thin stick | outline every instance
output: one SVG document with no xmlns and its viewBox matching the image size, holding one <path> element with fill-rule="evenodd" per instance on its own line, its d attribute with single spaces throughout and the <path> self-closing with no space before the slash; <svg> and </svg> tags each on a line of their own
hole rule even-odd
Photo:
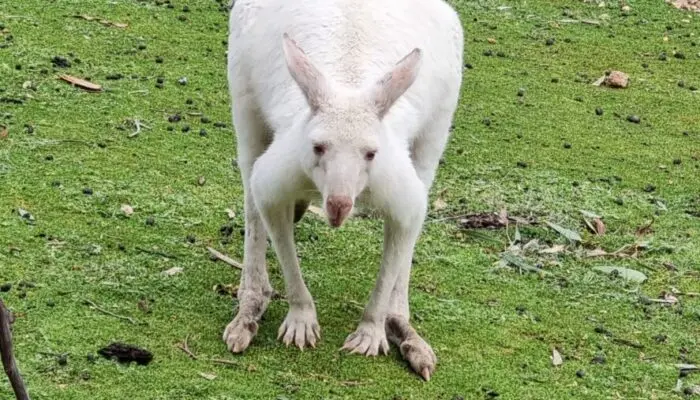
<svg viewBox="0 0 700 400">
<path fill-rule="evenodd" d="M 192 359 L 196 360 L 199 358 L 189 349 L 188 344 L 188 339 L 189 335 L 188 334 L 184 340 L 184 343 L 178 345 L 177 347 L 187 354 Z"/>
<path fill-rule="evenodd" d="M 114 317 L 119 319 L 128 321 L 132 324 L 136 325 L 138 323 L 133 318 L 126 316 L 119 315 L 111 312 L 100 307 L 89 299 L 85 299 L 84 302 L 91 306 L 95 309 L 103 313 Z"/>
<path fill-rule="evenodd" d="M 211 255 L 217 259 L 222 261 L 228 264 L 233 267 L 240 269 L 243 269 L 243 265 L 227 256 L 210 247 L 207 247 L 207 249 Z"/>
<path fill-rule="evenodd" d="M 234 361 L 222 359 L 210 359 L 209 361 L 220 364 L 230 365 L 234 366 L 238 366 L 240 364 Z"/>
<path fill-rule="evenodd" d="M 10 328 L 11 318 L 11 314 L 6 308 L 2 300 L 0 298 L 0 353 L 4 369 L 9 379 L 17 400 L 28 400 L 30 399 L 19 371 L 13 354 L 12 337 Z"/>
</svg>

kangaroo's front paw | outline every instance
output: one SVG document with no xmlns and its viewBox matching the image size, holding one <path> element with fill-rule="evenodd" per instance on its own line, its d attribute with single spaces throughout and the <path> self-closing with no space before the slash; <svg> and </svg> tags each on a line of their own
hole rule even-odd
<svg viewBox="0 0 700 400">
<path fill-rule="evenodd" d="M 315 347 L 316 343 L 320 338 L 320 327 L 317 321 L 316 314 L 314 306 L 306 307 L 290 308 L 290 309 L 284 321 L 281 325 L 278 331 L 278 339 L 281 339 L 287 346 L 293 343 L 302 350 L 306 347 Z"/>
<path fill-rule="evenodd" d="M 244 316 L 238 315 L 227 325 L 222 338 L 227 345 L 228 349 L 234 353 L 239 353 L 244 351 L 249 345 L 253 338 L 257 334 L 258 328 L 258 324 L 254 319 Z"/>
<path fill-rule="evenodd" d="M 381 353 L 385 355 L 388 354 L 389 348 L 385 330 L 383 324 L 366 323 L 362 321 L 356 331 L 348 336 L 341 350 L 347 350 L 353 353 L 362 354 L 368 356 L 375 356 Z"/>
<path fill-rule="evenodd" d="M 413 334 L 401 343 L 399 348 L 403 358 L 409 363 L 412 369 L 427 381 L 429 381 L 435 370 L 437 359 L 430 345 L 419 336 L 417 334 Z"/>
</svg>

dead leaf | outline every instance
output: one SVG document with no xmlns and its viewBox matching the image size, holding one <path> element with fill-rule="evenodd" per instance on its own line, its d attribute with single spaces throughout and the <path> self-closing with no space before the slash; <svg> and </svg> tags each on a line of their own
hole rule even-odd
<svg viewBox="0 0 700 400">
<path fill-rule="evenodd" d="M 199 372 L 199 375 L 203 378 L 209 380 L 213 380 L 217 378 L 217 375 L 208 373 Z"/>
<path fill-rule="evenodd" d="M 499 213 L 499 221 L 504 225 L 507 227 L 508 225 L 508 213 L 505 207 L 501 209 Z"/>
<path fill-rule="evenodd" d="M 563 364 L 563 359 L 561 355 L 555 347 L 552 351 L 551 361 L 553 366 L 559 366 Z"/>
<path fill-rule="evenodd" d="M 102 87 L 99 85 L 70 75 L 62 74 L 59 78 L 73 85 L 88 91 L 102 91 Z"/>
<path fill-rule="evenodd" d="M 8 137 L 9 133 L 7 127 L 5 126 L 0 126 L 0 139 L 4 139 Z"/>
<path fill-rule="evenodd" d="M 222 296 L 229 296 L 235 298 L 237 297 L 238 290 L 239 286 L 232 284 L 217 284 L 213 287 L 213 291 Z"/>
<path fill-rule="evenodd" d="M 565 245 L 558 244 L 548 248 L 539 251 L 539 253 L 544 254 L 556 254 L 561 253 L 565 251 Z"/>
<path fill-rule="evenodd" d="M 491 44 L 496 44 L 497 42 L 498 41 L 494 38 L 489 38 L 488 37 L 487 42 Z"/>
<path fill-rule="evenodd" d="M 235 212 L 232 210 L 227 208 L 225 211 L 226 212 L 229 219 L 234 219 L 236 216 Z"/>
<path fill-rule="evenodd" d="M 595 233 L 600 236 L 601 236 L 605 235 L 606 229 L 605 225 L 600 218 L 595 218 L 594 221 Z"/>
<path fill-rule="evenodd" d="M 125 216 L 130 217 L 134 212 L 133 208 L 130 205 L 126 204 L 122 204 L 121 209 Z"/>
<path fill-rule="evenodd" d="M 199 186 L 203 186 L 206 182 L 206 178 L 203 176 L 199 176 L 197 182 Z"/>
<path fill-rule="evenodd" d="M 477 229 L 486 228 L 493 229 L 505 227 L 506 225 L 501 215 L 490 212 L 483 213 L 480 213 L 467 215 L 460 219 L 459 222 L 462 228 L 467 229 Z"/>
<path fill-rule="evenodd" d="M 438 197 L 433 203 L 433 208 L 435 211 L 439 211 L 444 209 L 447 208 L 448 204 L 440 197 Z"/>
<path fill-rule="evenodd" d="M 597 249 L 590 250 L 586 252 L 586 257 L 596 257 L 605 256 L 609 254 L 609 253 L 604 250 L 600 248 L 595 248 Z"/>
<path fill-rule="evenodd" d="M 573 242 L 581 242 L 582 240 L 580 236 L 577 232 L 571 230 L 550 222 L 546 221 L 544 222 L 551 228 L 556 231 L 561 235 Z"/>
<path fill-rule="evenodd" d="M 108 26 L 113 26 L 119 28 L 124 28 L 128 27 L 128 24 L 124 23 L 114 22 L 104 19 L 87 15 L 76 15 L 73 17 L 89 21 L 97 21 L 103 25 Z"/>
<path fill-rule="evenodd" d="M 164 275 L 168 276 L 172 276 L 180 273 L 183 272 L 183 268 L 179 267 L 175 267 L 171 268 L 162 272 Z"/>
<path fill-rule="evenodd" d="M 644 236 L 653 232 L 652 225 L 653 225 L 655 221 L 656 220 L 652 218 L 652 220 L 648 223 L 638 228 L 635 232 L 636 236 Z"/>
<path fill-rule="evenodd" d="M 633 282 L 640 283 L 644 282 L 647 278 L 646 275 L 641 272 L 634 270 L 622 267 L 612 266 L 597 266 L 592 269 L 609 274 L 616 274 L 625 279 Z"/>
</svg>

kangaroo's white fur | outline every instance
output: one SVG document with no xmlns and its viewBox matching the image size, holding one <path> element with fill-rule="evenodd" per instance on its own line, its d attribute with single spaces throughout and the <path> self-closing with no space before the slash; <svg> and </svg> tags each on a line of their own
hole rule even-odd
<svg viewBox="0 0 700 400">
<path fill-rule="evenodd" d="M 293 223 L 314 196 L 320 196 L 333 226 L 340 226 L 357 201 L 382 211 L 385 220 L 384 253 L 378 278 L 357 330 L 349 336 L 342 348 L 369 356 L 388 352 L 388 340 L 399 346 L 402 354 L 414 370 L 429 380 L 437 360 L 431 348 L 409 324 L 408 287 L 413 249 L 422 228 L 427 206 L 427 196 L 448 138 L 451 121 L 457 105 L 462 77 L 463 31 L 456 12 L 442 0 L 236 0 L 230 18 L 228 73 L 238 151 L 238 161 L 244 185 L 246 229 L 244 249 L 244 269 L 239 287 L 239 311 L 222 336 L 231 351 L 240 353 L 249 346 L 272 293 L 265 264 L 266 238 L 269 234 L 283 271 L 290 310 L 278 332 L 285 343 L 313 347 L 320 336 L 314 303 L 301 275 L 293 239 Z"/>
</svg>

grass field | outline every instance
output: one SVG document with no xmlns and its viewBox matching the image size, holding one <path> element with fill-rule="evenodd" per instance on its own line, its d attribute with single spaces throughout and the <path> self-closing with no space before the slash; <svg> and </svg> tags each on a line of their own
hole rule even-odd
<svg viewBox="0 0 700 400">
<path fill-rule="evenodd" d="M 217 285 L 237 285 L 240 271 L 208 258 L 207 245 L 242 260 L 242 191 L 239 173 L 232 167 L 235 151 L 226 80 L 227 12 L 214 0 L 162 1 L 23 0 L 0 3 L 0 296 L 15 313 L 15 353 L 31 395 L 36 399 L 631 399 L 682 399 L 700 383 L 700 374 L 690 374 L 677 385 L 679 363 L 700 363 L 700 66 L 700 15 L 679 11 L 659 0 L 619 2 L 549 1 L 454 1 L 466 29 L 465 78 L 453 133 L 431 195 L 432 208 L 416 250 L 411 289 L 412 318 L 417 329 L 434 348 L 440 361 L 434 378 L 426 384 L 412 374 L 394 347 L 389 357 L 366 358 L 338 352 L 346 336 L 354 330 L 375 279 L 381 255 L 381 220 L 357 218 L 336 232 L 314 214 L 307 214 L 295 230 L 305 278 L 316 301 L 323 337 L 316 350 L 300 352 L 275 340 L 287 308 L 283 299 L 273 300 L 250 350 L 241 355 L 229 354 L 220 336 L 233 315 L 234 299 L 213 289 Z M 149 349 L 155 356 L 149 366 L 123 365 L 93 354 L 114 340 Z M 464 229 L 460 215 L 505 210 L 514 217 L 505 229 Z M 628 89 L 614 89 L 590 84 L 609 70 L 622 70 L 632 77 Z M 645 273 L 643 284 L 594 270 L 599 266 L 621 266 Z M 106 90 L 93 94 L 56 79 L 60 73 L 93 80 Z M 602 237 L 591 232 L 580 209 L 599 215 L 607 231 Z M 272 249 L 268 257 L 274 287 L 283 292 L 282 278 Z M 546 221 L 580 233 L 580 240 L 559 235 Z M 8 382 L 0 378 L 0 400 L 13 398 Z M 186 338 L 196 361 L 176 346 Z M 555 347 L 564 360 L 555 367 L 551 357 Z M 183 271 L 170 277 L 162 273 L 176 266 Z M 129 217 L 120 209 L 126 204 L 134 210 Z M 75 15 L 105 18 L 110 24 Z"/>
</svg>

